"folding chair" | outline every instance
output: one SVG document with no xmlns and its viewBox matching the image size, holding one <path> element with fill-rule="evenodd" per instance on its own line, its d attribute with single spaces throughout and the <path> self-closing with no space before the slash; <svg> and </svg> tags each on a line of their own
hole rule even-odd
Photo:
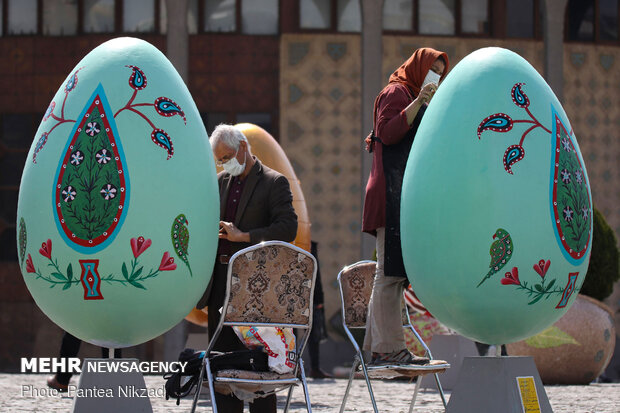
<svg viewBox="0 0 620 413">
<path fill-rule="evenodd" d="M 200 395 L 201 385 L 206 372 L 209 387 L 213 412 L 217 413 L 215 391 L 226 394 L 231 391 L 231 386 L 253 393 L 261 391 L 265 394 L 271 394 L 289 387 L 284 412 L 288 411 L 293 387 L 302 384 L 304 390 L 307 412 L 311 412 L 311 407 L 303 364 L 301 356 L 307 341 L 312 323 L 313 296 L 317 264 L 315 258 L 309 253 L 289 243 L 278 241 L 269 241 L 240 250 L 232 256 L 228 265 L 226 298 L 223 306 L 221 319 L 206 351 L 191 412 L 194 412 Z M 243 370 L 223 370 L 212 372 L 210 362 L 213 355 L 212 350 L 224 326 L 243 326 L 293 328 L 302 331 L 296 338 L 297 363 L 292 373 L 258 372 Z"/>
<path fill-rule="evenodd" d="M 367 385 L 374 411 L 378 413 L 377 407 L 370 379 L 375 378 L 383 379 L 401 377 L 414 377 L 429 374 L 434 374 L 437 386 L 445 409 L 446 405 L 445 396 L 437 374 L 443 372 L 451 366 L 444 361 L 433 359 L 430 351 L 420 336 L 411 324 L 407 310 L 403 299 L 403 328 L 409 328 L 425 350 L 425 356 L 431 360 L 427 365 L 366 365 L 362 351 L 351 333 L 351 329 L 365 329 L 369 302 L 371 297 L 376 267 L 376 261 L 361 261 L 343 268 L 338 276 L 338 280 L 341 296 L 343 320 L 343 326 L 345 331 L 356 351 L 356 355 L 354 361 L 340 411 L 343 413 L 355 373 L 361 369 Z M 417 379 L 414 392 L 409 411 L 413 411 L 421 380 Z"/>
</svg>

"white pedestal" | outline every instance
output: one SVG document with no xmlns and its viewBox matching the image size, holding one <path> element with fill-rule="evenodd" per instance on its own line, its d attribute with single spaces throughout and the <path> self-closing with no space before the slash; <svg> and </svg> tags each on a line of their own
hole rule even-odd
<svg viewBox="0 0 620 413">
<path fill-rule="evenodd" d="M 143 375 L 139 371 L 125 372 L 118 371 L 111 372 L 114 363 L 117 368 L 122 361 L 121 366 L 129 366 L 133 363 L 139 364 L 138 359 L 85 359 L 83 365 L 78 387 L 74 394 L 72 413 L 107 413 L 111 412 L 120 413 L 128 412 L 135 413 L 152 413 L 152 407 Z M 89 369 L 89 365 L 97 365 L 96 369 Z"/>
<path fill-rule="evenodd" d="M 509 413 L 549 413 L 553 412 L 535 364 L 532 357 L 516 357 L 505 356 L 501 357 L 465 357 L 456 383 L 447 406 L 446 413 L 496 412 Z"/>
</svg>

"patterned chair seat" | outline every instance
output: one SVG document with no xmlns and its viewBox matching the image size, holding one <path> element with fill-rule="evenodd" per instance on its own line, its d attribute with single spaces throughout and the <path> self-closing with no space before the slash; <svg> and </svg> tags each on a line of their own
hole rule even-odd
<svg viewBox="0 0 620 413">
<path fill-rule="evenodd" d="M 227 395 L 234 393 L 238 397 L 244 400 L 250 401 L 256 397 L 259 392 L 267 394 L 281 390 L 290 386 L 290 384 L 281 383 L 267 384 L 264 382 L 251 383 L 235 382 L 223 382 L 216 379 L 214 386 L 216 392 Z M 218 372 L 217 378 L 223 378 L 255 380 L 268 380 L 287 379 L 294 380 L 296 376 L 292 373 L 280 374 L 273 372 L 258 372 L 243 370 L 228 369 L 219 371 Z"/>
<path fill-rule="evenodd" d="M 295 377 L 293 372 L 284 374 L 280 374 L 275 372 L 270 371 L 264 372 L 257 372 L 248 370 L 226 369 L 217 372 L 217 378 L 235 378 L 239 379 L 260 380 L 271 380 L 294 379 Z"/>
<path fill-rule="evenodd" d="M 367 366 L 368 376 L 373 379 L 380 379 L 411 378 L 428 374 L 435 374 L 442 373 L 451 366 L 446 361 L 440 360 L 432 360 L 426 365 L 403 365 L 372 367 L 374 366 Z M 360 364 L 358 371 L 362 370 L 361 365 Z"/>
</svg>

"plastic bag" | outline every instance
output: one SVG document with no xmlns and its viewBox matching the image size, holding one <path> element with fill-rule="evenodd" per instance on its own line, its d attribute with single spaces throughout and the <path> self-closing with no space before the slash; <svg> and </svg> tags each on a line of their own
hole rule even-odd
<svg viewBox="0 0 620 413">
<path fill-rule="evenodd" d="M 248 349 L 260 349 L 267 353 L 269 369 L 280 374 L 292 372 L 296 366 L 297 360 L 295 341 L 295 337 L 291 328 L 266 327 L 242 326 L 235 326 L 233 329 L 239 338 Z"/>
</svg>

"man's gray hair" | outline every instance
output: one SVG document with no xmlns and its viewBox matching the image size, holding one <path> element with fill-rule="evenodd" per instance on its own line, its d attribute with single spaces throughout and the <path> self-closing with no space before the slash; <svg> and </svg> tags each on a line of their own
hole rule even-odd
<svg viewBox="0 0 620 413">
<path fill-rule="evenodd" d="M 227 146 L 235 150 L 235 151 L 239 149 L 240 142 L 245 141 L 249 149 L 250 145 L 244 134 L 238 129 L 231 125 L 227 124 L 219 124 L 215 129 L 209 138 L 211 146 L 214 149 L 220 141 Z"/>
</svg>

